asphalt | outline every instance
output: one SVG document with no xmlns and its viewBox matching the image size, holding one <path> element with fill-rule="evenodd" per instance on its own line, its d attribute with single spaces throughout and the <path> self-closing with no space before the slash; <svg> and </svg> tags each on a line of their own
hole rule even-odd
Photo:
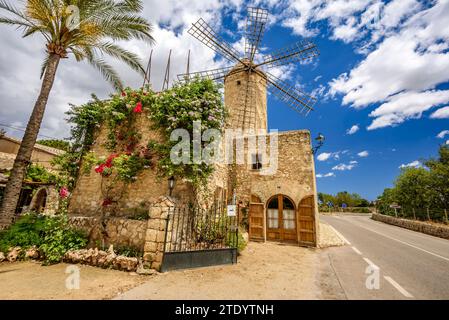
<svg viewBox="0 0 449 320">
<path fill-rule="evenodd" d="M 322 251 L 328 258 L 347 299 L 449 299 L 449 241 L 372 220 L 367 216 L 335 215 L 337 216 L 321 216 L 321 221 L 329 224 L 347 240 L 348 244 L 342 247 L 330 248 Z M 379 279 L 377 287 L 375 278 Z"/>
</svg>

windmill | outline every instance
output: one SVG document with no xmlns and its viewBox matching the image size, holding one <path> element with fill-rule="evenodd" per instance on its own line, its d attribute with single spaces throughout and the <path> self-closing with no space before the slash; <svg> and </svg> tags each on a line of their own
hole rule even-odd
<svg viewBox="0 0 449 320">
<path fill-rule="evenodd" d="M 313 108 L 317 99 L 275 76 L 269 72 L 270 68 L 281 66 L 296 62 L 306 62 L 316 57 L 319 53 L 316 45 L 308 40 L 303 40 L 269 54 L 263 55 L 260 59 L 256 59 L 268 19 L 268 10 L 249 7 L 245 32 L 245 55 L 243 56 L 220 36 L 201 18 L 193 24 L 188 33 L 230 62 L 235 66 L 178 75 L 178 81 L 188 81 L 196 77 L 224 82 L 225 94 L 225 104 L 230 112 L 230 121 L 229 126 L 233 128 L 250 129 L 267 129 L 267 89 L 294 110 L 306 116 Z"/>
</svg>

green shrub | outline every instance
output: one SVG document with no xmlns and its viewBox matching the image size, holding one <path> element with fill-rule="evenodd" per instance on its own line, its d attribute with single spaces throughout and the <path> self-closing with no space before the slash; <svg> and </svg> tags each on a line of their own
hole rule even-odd
<svg viewBox="0 0 449 320">
<path fill-rule="evenodd" d="M 226 245 L 230 247 L 237 247 L 238 253 L 240 253 L 246 248 L 247 244 L 247 243 L 243 237 L 241 230 L 239 230 L 238 235 L 236 238 L 235 231 L 229 231 L 227 237 L 226 241 Z"/>
<path fill-rule="evenodd" d="M 42 243 L 39 248 L 41 253 L 43 255 L 45 264 L 52 264 L 60 262 L 67 251 L 85 248 L 87 244 L 87 237 L 82 232 L 75 230 L 69 225 L 65 216 L 61 216 L 63 217 L 47 218 L 45 222 L 45 230 Z"/>
<path fill-rule="evenodd" d="M 72 250 L 80 249 L 85 247 L 87 243 L 87 236 L 73 229 L 69 224 L 65 216 L 49 217 L 33 214 L 28 214 L 21 217 L 8 229 L 0 234 L 0 251 L 7 252 L 10 247 L 21 246 L 24 250 L 33 246 L 37 246 L 44 260 L 44 264 L 50 264 L 60 262 L 67 251 Z"/>
<path fill-rule="evenodd" d="M 19 246 L 26 249 L 34 245 L 39 247 L 42 242 L 42 235 L 44 231 L 45 225 L 45 218 L 42 216 L 38 216 L 34 214 L 28 214 L 19 218 L 9 229 L 4 231 L 0 233 L 0 251 L 6 253 L 10 247 Z"/>
</svg>

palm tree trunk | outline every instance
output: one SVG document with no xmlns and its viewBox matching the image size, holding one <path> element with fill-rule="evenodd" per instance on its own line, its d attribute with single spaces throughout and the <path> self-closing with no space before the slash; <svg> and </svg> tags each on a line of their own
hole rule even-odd
<svg viewBox="0 0 449 320">
<path fill-rule="evenodd" d="M 60 60 L 60 56 L 55 54 L 50 54 L 48 63 L 42 83 L 41 90 L 28 123 L 24 136 L 14 163 L 12 171 L 5 190 L 0 212 L 0 230 L 7 228 L 12 223 L 19 198 L 26 169 L 30 161 L 40 128 L 51 89 L 52 89 L 56 73 Z"/>
</svg>

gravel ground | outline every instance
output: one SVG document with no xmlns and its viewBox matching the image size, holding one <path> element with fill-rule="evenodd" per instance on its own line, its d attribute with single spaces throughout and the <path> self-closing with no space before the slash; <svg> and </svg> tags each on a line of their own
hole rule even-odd
<svg viewBox="0 0 449 320">
<path fill-rule="evenodd" d="M 113 270 L 108 270 L 82 265 L 78 265 L 80 272 L 80 290 L 68 290 L 66 287 L 66 280 L 69 275 L 65 273 L 69 264 L 60 264 L 49 266 L 41 266 L 40 263 L 32 262 L 19 262 L 15 263 L 0 263 L 0 300 L 14 300 L 18 299 L 29 300 L 42 299 L 46 300 L 51 299 L 62 299 L 66 300 L 77 299 L 86 299 L 90 300 L 109 299 L 142 283 L 149 279 L 136 274 Z"/>
<path fill-rule="evenodd" d="M 223 300 L 241 299 L 246 300 L 279 299 L 283 300 L 304 299 L 341 299 L 341 289 L 329 263 L 327 255 L 324 251 L 317 249 L 311 249 L 290 245 L 286 245 L 269 242 L 265 243 L 259 243 L 251 242 L 239 258 L 237 265 L 233 265 L 168 272 L 149 279 L 146 283 L 116 297 L 116 299 L 147 299 L 154 300 L 173 299 L 177 300 L 190 299 L 198 300 L 202 299 Z"/>
<path fill-rule="evenodd" d="M 80 271 L 80 290 L 67 290 L 66 285 L 68 263 L 49 266 L 43 266 L 35 262 L 0 263 L 0 299 L 108 299 L 112 298 L 121 299 L 211 299 L 218 300 L 247 299 L 251 300 L 268 299 L 341 299 L 345 298 L 331 265 L 326 249 L 314 249 L 270 242 L 264 243 L 250 242 L 240 257 L 236 265 L 230 265 L 169 272 L 147 277 L 136 274 L 81 265 L 77 265 Z M 320 248 L 345 244 L 327 223 L 320 223 L 321 238 Z"/>
</svg>

